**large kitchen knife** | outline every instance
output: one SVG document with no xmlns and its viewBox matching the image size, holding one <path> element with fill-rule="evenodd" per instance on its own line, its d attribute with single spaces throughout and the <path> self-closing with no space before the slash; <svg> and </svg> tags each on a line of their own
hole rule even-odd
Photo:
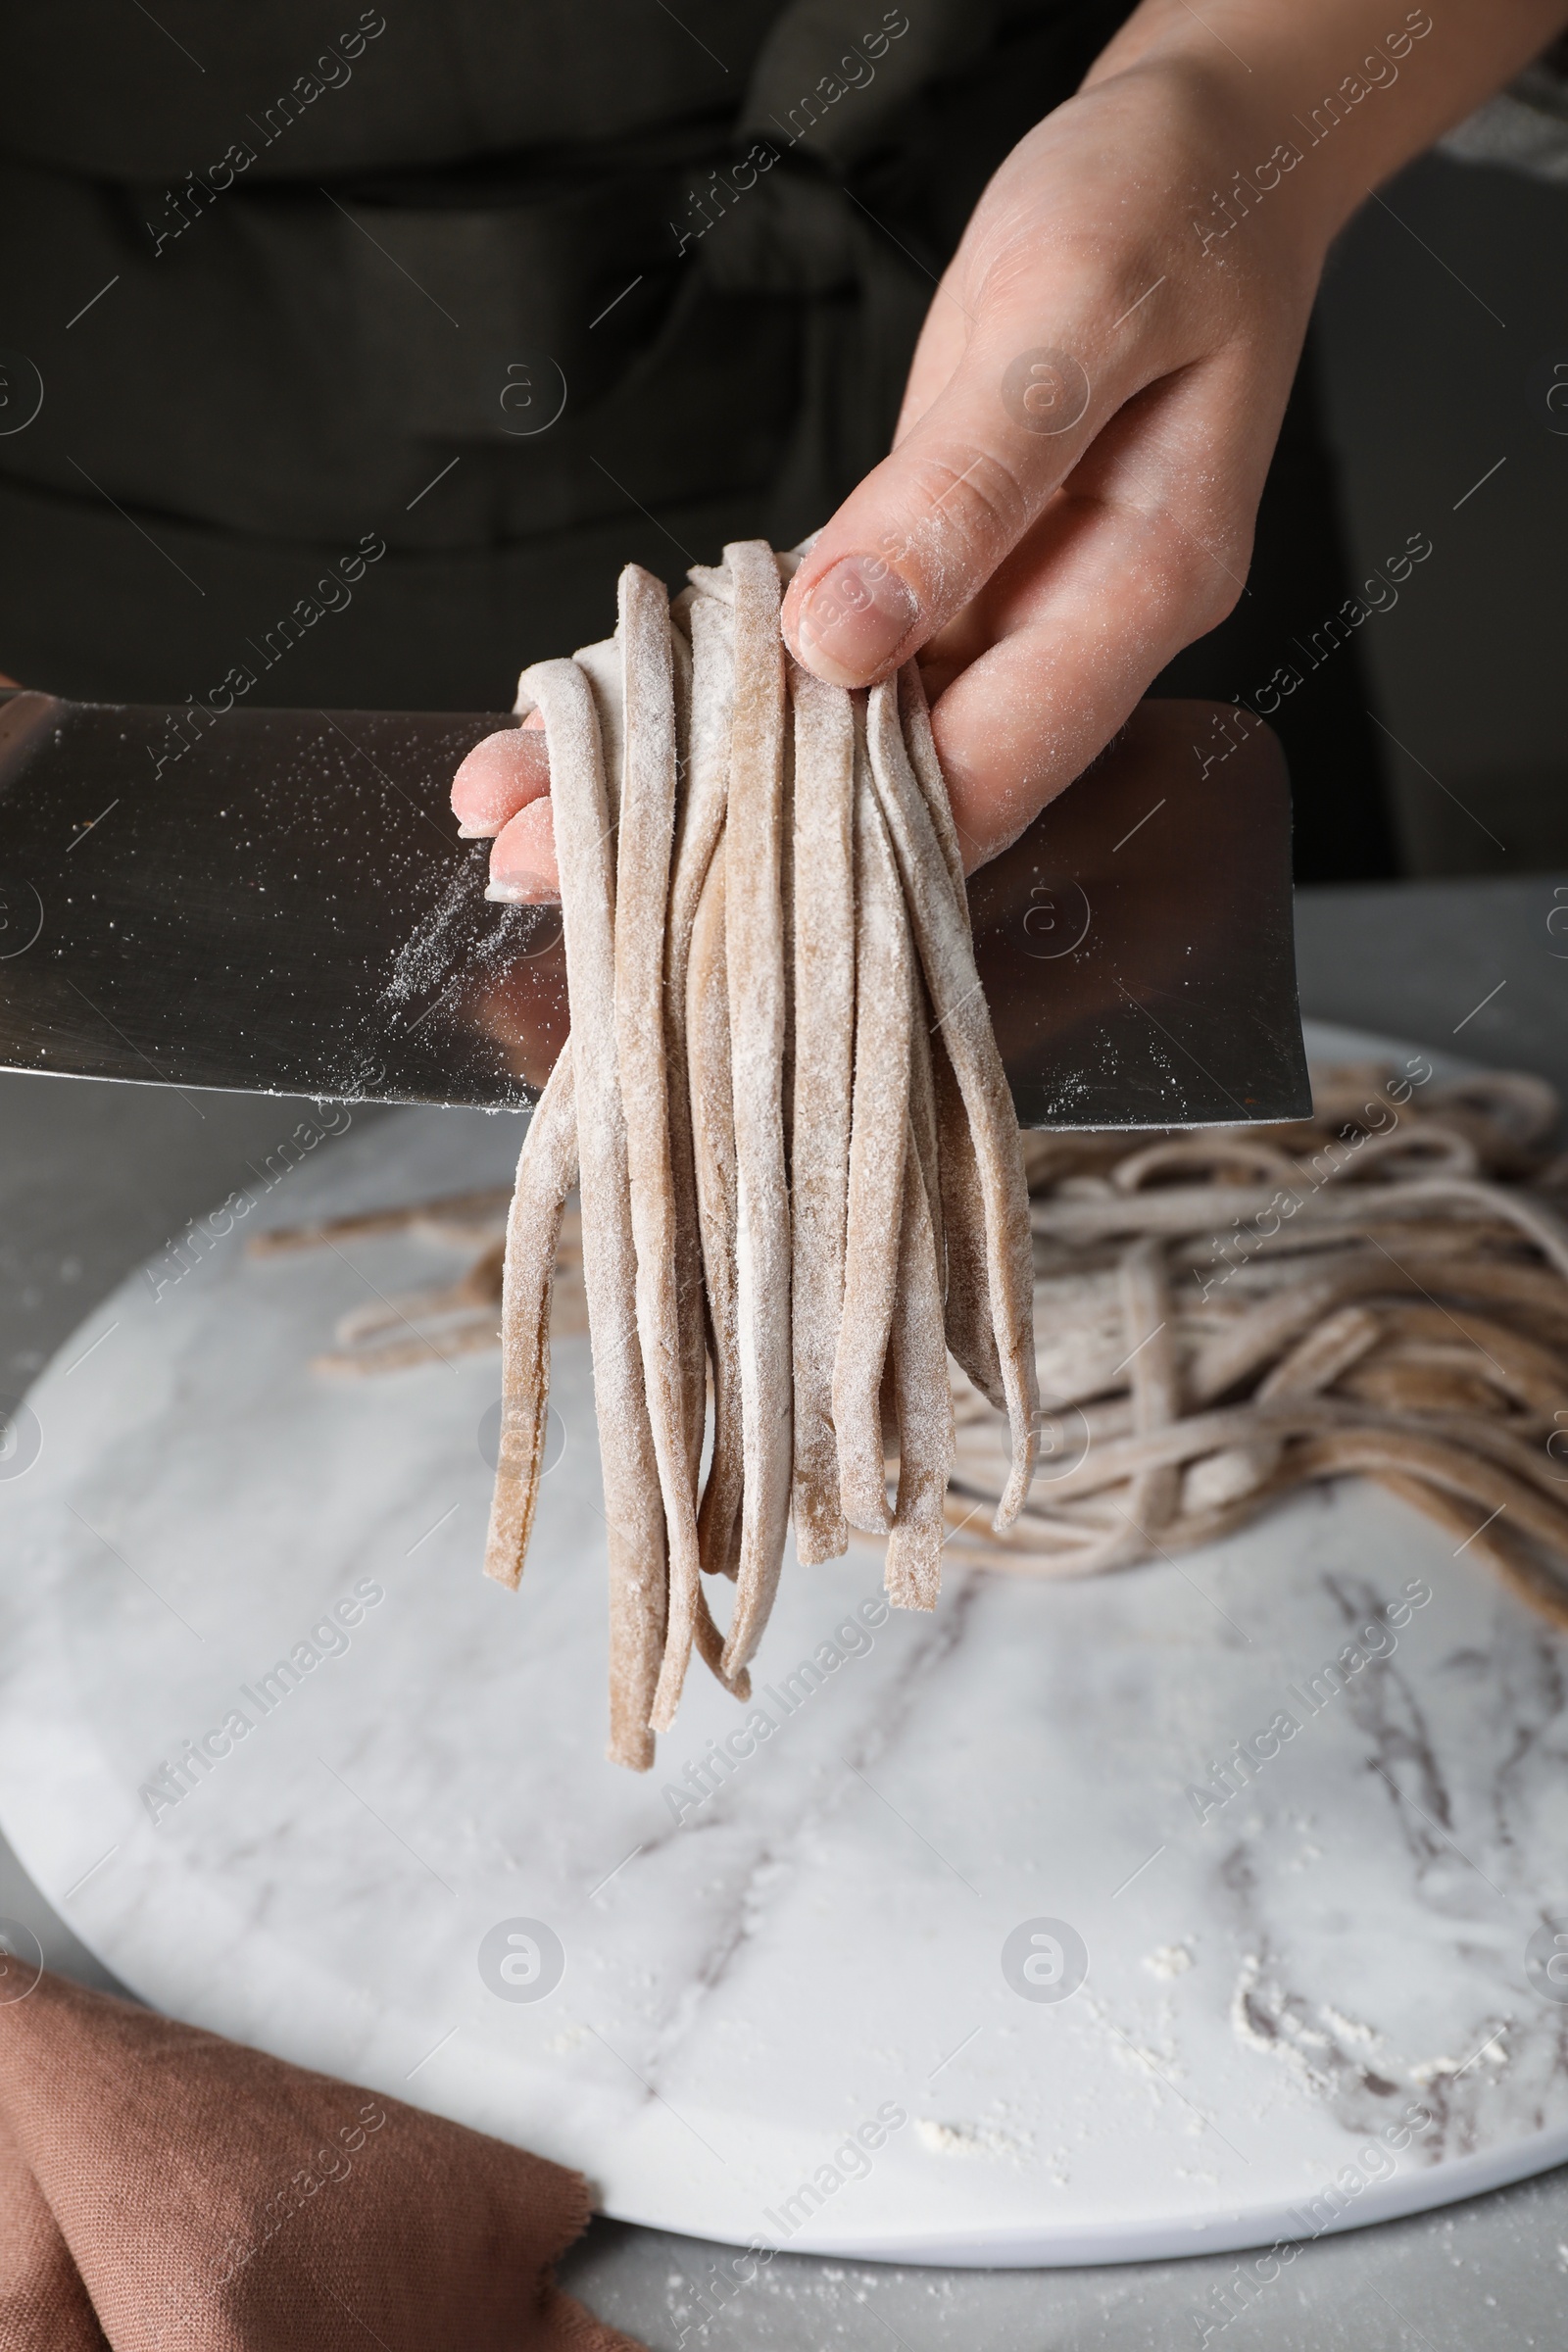
<svg viewBox="0 0 1568 2352">
<path fill-rule="evenodd" d="M 533 1101 L 569 1027 L 559 912 L 493 905 L 484 897 L 488 844 L 459 841 L 447 798 L 458 761 L 485 734 L 513 722 L 498 714 L 337 711 L 77 704 L 22 690 L 0 699 L 0 1067 L 203 1088 L 512 1107 Z M 1021 1120 L 1028 1126 L 1163 1126 L 1296 1118 L 1311 1107 L 1293 968 L 1289 787 L 1276 739 L 1247 711 L 1200 702 L 1148 702 L 1086 774 L 970 886 L 979 968 Z"/>
</svg>

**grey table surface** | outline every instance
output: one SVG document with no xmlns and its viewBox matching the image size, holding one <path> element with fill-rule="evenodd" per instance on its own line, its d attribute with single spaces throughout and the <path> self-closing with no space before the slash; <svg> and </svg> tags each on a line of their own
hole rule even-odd
<svg viewBox="0 0 1568 2352">
<path fill-rule="evenodd" d="M 1240 2268 L 1236 2257 L 1043 2272 L 972 2272 L 828 2262 L 781 2254 L 739 2291 L 717 2278 L 730 2249 L 601 2221 L 566 2260 L 563 2279 L 606 2318 L 661 2352 L 691 2344 L 707 2352 L 814 2352 L 831 2344 L 903 2345 L 907 2352 L 979 2344 L 989 2352 L 1130 2352 L 1223 2343 L 1226 2352 L 1396 2352 L 1492 2345 L 1559 2346 L 1568 2332 L 1568 2169 L 1422 2217 L 1317 2240 L 1222 2328 L 1215 2290 Z M 0 1402 L 13 1401 L 90 1309 L 137 1264 L 236 1185 L 288 1136 L 308 1106 L 286 1102 L 0 1073 Z M 1316 1016 L 1463 1053 L 1483 1063 L 1536 1070 L 1568 1092 L 1568 880 L 1547 874 L 1514 880 L 1310 889 L 1298 898 L 1298 943 L 1303 1009 Z M 0 1845 L 0 1913 L 29 1925 L 55 1969 L 113 1990 L 114 1983 Z"/>
</svg>

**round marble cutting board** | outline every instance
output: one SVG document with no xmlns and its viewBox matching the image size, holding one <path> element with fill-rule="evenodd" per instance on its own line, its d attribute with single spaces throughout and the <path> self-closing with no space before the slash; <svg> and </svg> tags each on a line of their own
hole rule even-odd
<svg viewBox="0 0 1568 2352">
<path fill-rule="evenodd" d="M 308 1368 L 345 1309 L 456 1271 L 457 1260 L 404 1234 L 267 1260 L 243 1254 L 247 1231 L 507 1181 L 521 1130 L 515 1118 L 411 1109 L 321 1146 L 171 1284 L 136 1275 L 87 1322 L 36 1386 L 0 1469 L 0 1815 L 24 1863 L 80 1936 L 141 1995 L 180 2017 L 435 2109 L 584 2169 L 612 2215 L 740 2243 L 905 2261 L 1026 2265 L 1136 2259 L 1264 2244 L 1442 2203 L 1568 2158 L 1568 1985 L 1552 1982 L 1552 1923 L 1568 1931 L 1568 1666 L 1562 1642 L 1428 1524 L 1359 1483 L 1314 1494 L 1214 1549 L 1081 1585 L 953 1571 L 934 1618 L 885 1614 L 874 1549 L 809 1572 L 790 1561 L 755 1677 L 763 1717 L 723 1770 L 712 1746 L 748 1720 L 700 1670 L 648 1777 L 604 1762 L 605 1557 L 586 1341 L 557 1343 L 553 1464 L 522 1590 L 513 1596 L 480 1578 L 495 1355 L 336 1383 Z M 1298 1728 L 1221 1803 L 1213 1770 L 1285 1713 Z"/>
</svg>

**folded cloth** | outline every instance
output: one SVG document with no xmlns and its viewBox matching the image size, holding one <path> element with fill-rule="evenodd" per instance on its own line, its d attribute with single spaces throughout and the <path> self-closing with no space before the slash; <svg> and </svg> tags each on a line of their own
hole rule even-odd
<svg viewBox="0 0 1568 2352">
<path fill-rule="evenodd" d="M 43 1973 L 24 1998 L 0 1999 L 0 2347 L 17 2352 L 641 2352 L 555 2285 L 551 2266 L 589 2221 L 589 2189 L 580 2176 L 483 2134 Z"/>
</svg>

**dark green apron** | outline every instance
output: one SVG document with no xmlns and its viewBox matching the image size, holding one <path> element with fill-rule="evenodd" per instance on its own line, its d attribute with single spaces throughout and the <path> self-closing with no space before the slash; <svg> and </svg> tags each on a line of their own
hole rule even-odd
<svg viewBox="0 0 1568 2352">
<path fill-rule="evenodd" d="M 1072 90 L 1128 7 L 1120 0 L 400 0 L 386 11 L 287 0 L 220 15 L 189 0 L 24 0 L 9 12 L 0 184 L 0 668 L 54 691 L 119 699 L 206 699 L 224 684 L 270 704 L 506 708 L 520 664 L 607 632 L 619 564 L 635 559 L 672 581 L 738 534 L 791 543 L 815 526 L 885 451 L 925 305 L 987 177 L 1020 135 Z"/>
<path fill-rule="evenodd" d="M 518 664 L 605 631 L 618 564 L 633 556 L 672 579 L 742 532 L 789 543 L 816 524 L 886 448 L 917 324 L 970 201 L 1019 130 L 1068 92 L 1116 21 L 1114 5 L 1036 9 L 1006 24 L 985 3 L 884 11 L 871 0 L 600 0 L 571 7 L 461 0 L 352 13 L 299 5 L 232 15 L 165 7 L 156 25 L 124 0 L 33 3 L 8 46 L 9 88 L 30 93 L 0 159 L 1 336 L 41 371 L 45 401 L 35 423 L 0 440 L 0 666 L 64 690 L 140 697 L 202 694 L 304 598 L 324 612 L 256 687 L 269 701 L 489 707 L 508 704 Z M 367 537 L 387 548 L 336 605 L 319 581 Z"/>
</svg>

